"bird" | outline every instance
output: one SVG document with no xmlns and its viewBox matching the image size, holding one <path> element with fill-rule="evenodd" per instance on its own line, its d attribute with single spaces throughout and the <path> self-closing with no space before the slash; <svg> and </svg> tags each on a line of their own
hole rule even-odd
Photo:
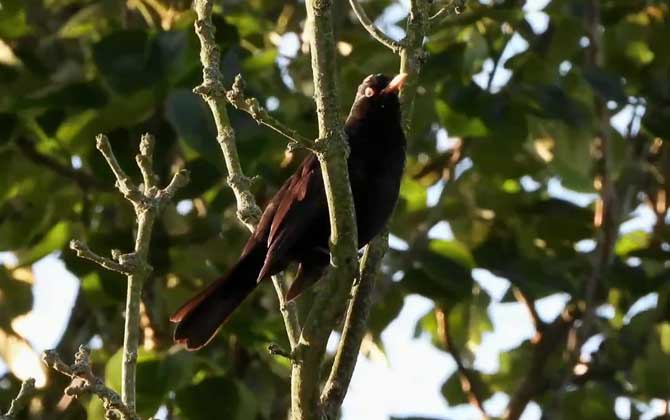
<svg viewBox="0 0 670 420">
<path fill-rule="evenodd" d="M 257 227 L 246 243 L 236 264 L 223 276 L 214 281 L 180 307 L 169 319 L 175 324 L 174 341 L 193 351 L 202 348 L 213 339 L 220 327 L 249 294 L 266 278 L 285 270 L 292 263 L 298 263 L 296 276 L 285 297 L 289 302 L 318 280 L 328 267 L 330 258 L 328 245 L 330 232 L 329 215 L 325 189 L 318 159 L 312 152 L 303 161 L 292 176 L 288 178 L 265 207 Z M 399 95 L 408 75 L 401 73 L 392 78 L 382 74 L 372 74 L 366 77 L 359 86 L 344 128 L 349 147 L 348 168 L 357 226 L 359 249 L 364 246 L 382 231 L 389 219 L 397 202 L 405 160 L 406 139 L 402 128 Z"/>
</svg>

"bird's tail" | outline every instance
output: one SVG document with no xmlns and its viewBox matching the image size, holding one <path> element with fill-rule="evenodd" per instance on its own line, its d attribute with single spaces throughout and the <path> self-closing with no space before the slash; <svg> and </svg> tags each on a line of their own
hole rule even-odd
<svg viewBox="0 0 670 420">
<path fill-rule="evenodd" d="M 170 317 L 171 322 L 177 323 L 174 334 L 174 341 L 184 345 L 189 351 L 198 350 L 207 344 L 214 336 L 221 325 L 226 321 L 229 316 L 257 286 L 257 279 L 265 258 L 265 250 L 260 247 L 244 255 L 232 269 L 224 276 L 214 281 L 205 289 L 188 301 Z"/>
</svg>

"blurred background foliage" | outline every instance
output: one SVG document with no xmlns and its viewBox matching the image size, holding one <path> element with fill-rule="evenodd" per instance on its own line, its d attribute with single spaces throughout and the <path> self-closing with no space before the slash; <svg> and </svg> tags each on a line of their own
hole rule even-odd
<svg viewBox="0 0 670 420">
<path fill-rule="evenodd" d="M 436 347 L 459 358 L 475 392 L 484 401 L 496 392 L 535 401 L 548 419 L 642 419 L 651 402 L 670 399 L 670 257 L 668 206 L 670 195 L 670 18 L 666 0 L 550 0 L 544 9 L 544 19 L 530 19 L 524 11 L 525 0 L 470 1 L 462 13 L 437 19 L 430 28 L 425 47 L 429 56 L 422 71 L 400 200 L 391 228 L 393 239 L 376 292 L 365 348 L 383 352 L 381 332 L 398 316 L 406 296 L 419 293 L 435 305 L 416 325 L 416 335 L 430 334 Z M 32 311 L 32 264 L 54 252 L 80 281 L 79 293 L 58 349 L 68 359 L 80 343 L 93 343 L 96 367 L 110 385 L 119 388 L 124 280 L 72 255 L 66 245 L 71 238 L 82 238 L 97 252 L 130 248 L 135 214 L 113 187 L 114 179 L 95 148 L 94 134 L 106 132 L 123 167 L 137 177 L 134 158 L 141 134 L 149 131 L 157 136 L 156 167 L 164 180 L 179 167 L 190 169 L 192 181 L 156 226 L 150 258 L 155 271 L 144 292 L 143 349 L 139 362 L 138 411 L 147 418 L 158 410 L 185 419 L 211 419 L 215 409 L 226 419 L 281 419 L 289 406 L 289 365 L 267 354 L 267 344 L 287 342 L 272 287 L 263 287 L 241 308 L 208 348 L 190 354 L 172 346 L 167 315 L 203 284 L 225 271 L 236 259 L 247 233 L 237 220 L 209 110 L 190 90 L 202 80 L 193 17 L 187 0 L 0 0 L 0 250 L 14 256 L 0 271 L 0 356 L 8 369 L 0 380 L 0 407 L 6 407 L 19 386 L 21 364 L 38 363 L 29 346 L 12 328 L 13 321 Z M 291 0 L 223 0 L 214 19 L 227 83 L 242 72 L 250 95 L 258 97 L 277 118 L 311 137 L 317 132 L 309 60 L 301 37 L 305 19 L 304 4 Z M 487 310 L 493 298 L 472 275 L 483 270 L 512 282 L 502 301 L 519 300 L 531 309 L 535 300 L 562 292 L 569 300 L 558 319 L 539 321 L 537 336 L 501 353 L 498 371 L 480 373 L 473 364 L 476 347 L 493 326 Z M 348 109 L 358 83 L 367 73 L 397 73 L 398 59 L 364 32 L 345 2 L 335 2 L 342 110 Z M 245 173 L 261 177 L 252 187 L 262 205 L 302 158 L 285 152 L 285 141 L 240 112 L 230 112 Z M 65 378 L 47 372 L 48 386 L 41 389 L 24 415 L 36 419 L 102 419 L 101 405 L 94 399 L 71 402 L 61 397 Z M 402 36 L 407 4 L 372 0 L 362 4 L 392 36 Z M 468 403 L 456 371 L 441 389 L 450 406 Z M 581 324 L 587 301 L 598 309 L 574 348 L 573 326 Z M 649 228 L 620 230 L 621 224 L 645 214 Z M 615 401 L 628 401 L 628 418 L 615 413 Z M 595 278 L 599 284 L 588 297 L 587 284 Z M 560 183 L 560 197 L 550 191 Z"/>
</svg>

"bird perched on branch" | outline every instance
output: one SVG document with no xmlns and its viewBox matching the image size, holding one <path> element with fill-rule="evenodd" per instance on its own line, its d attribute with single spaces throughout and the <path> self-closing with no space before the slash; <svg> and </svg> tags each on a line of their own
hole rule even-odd
<svg viewBox="0 0 670 420">
<path fill-rule="evenodd" d="M 291 300 L 320 278 L 329 262 L 329 240 L 330 230 L 328 209 L 320 165 L 315 155 L 310 154 L 291 177 L 285 182 L 266 207 L 256 229 L 247 242 L 236 265 L 224 276 L 216 280 L 182 306 L 170 319 L 177 324 L 173 339 L 190 350 L 202 348 L 213 338 L 220 326 L 263 279 L 283 271 L 291 262 L 299 263 L 297 275 L 287 294 L 287 299 Z M 358 88 L 356 96 L 345 125 L 345 130 L 350 148 L 348 167 L 358 230 L 358 244 L 361 248 L 383 229 L 392 212 L 398 197 L 405 157 L 405 138 L 401 127 L 400 108 L 398 94 L 408 76 L 404 73 L 391 79 L 381 74 L 367 76 Z"/>
</svg>

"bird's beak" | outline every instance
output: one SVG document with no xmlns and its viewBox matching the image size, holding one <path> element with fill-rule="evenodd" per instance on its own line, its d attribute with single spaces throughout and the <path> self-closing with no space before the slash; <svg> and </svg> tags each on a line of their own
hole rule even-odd
<svg viewBox="0 0 670 420">
<path fill-rule="evenodd" d="M 408 73 L 400 73 L 394 77 L 388 85 L 380 92 L 384 94 L 393 93 L 398 93 L 402 88 L 405 82 L 408 77 Z"/>
</svg>

